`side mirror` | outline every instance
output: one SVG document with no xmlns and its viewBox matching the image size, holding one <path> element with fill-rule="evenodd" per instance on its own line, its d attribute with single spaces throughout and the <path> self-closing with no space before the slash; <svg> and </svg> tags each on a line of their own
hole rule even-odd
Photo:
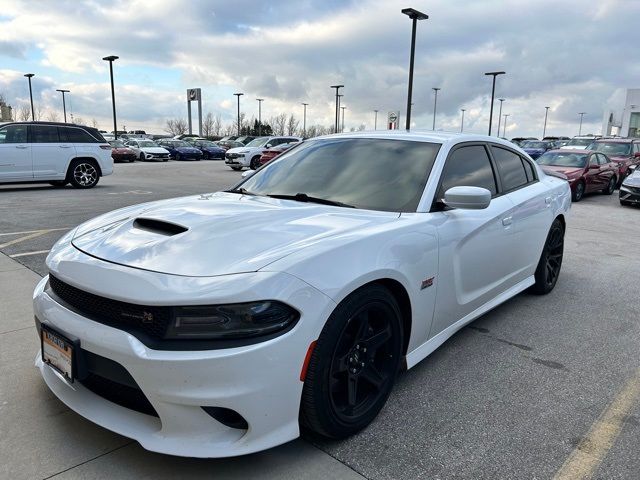
<svg viewBox="0 0 640 480">
<path fill-rule="evenodd" d="M 640 158 L 640 152 L 635 152 L 633 156 L 635 157 L 633 158 Z"/>
<path fill-rule="evenodd" d="M 453 208 L 478 210 L 487 208 L 489 206 L 491 199 L 491 192 L 485 188 L 469 186 L 456 186 L 447 190 L 444 195 L 444 203 L 448 206 Z"/>
</svg>

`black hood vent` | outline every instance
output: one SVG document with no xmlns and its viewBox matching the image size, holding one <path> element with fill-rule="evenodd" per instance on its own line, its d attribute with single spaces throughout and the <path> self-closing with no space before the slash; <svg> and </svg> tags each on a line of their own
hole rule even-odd
<svg viewBox="0 0 640 480">
<path fill-rule="evenodd" d="M 160 220 L 148 218 L 137 218 L 133 223 L 133 227 L 150 232 L 168 236 L 176 235 L 184 232 L 188 230 L 188 228 L 177 224 Z"/>
</svg>

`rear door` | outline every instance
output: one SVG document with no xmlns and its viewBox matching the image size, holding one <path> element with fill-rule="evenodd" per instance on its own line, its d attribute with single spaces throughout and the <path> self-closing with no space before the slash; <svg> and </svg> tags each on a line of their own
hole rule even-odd
<svg viewBox="0 0 640 480">
<path fill-rule="evenodd" d="M 6 125 L 0 129 L 0 181 L 10 181 L 29 180 L 33 178 L 31 146 L 27 143 L 28 137 L 28 126 L 25 124 Z"/>
<path fill-rule="evenodd" d="M 436 307 L 430 337 L 434 336 L 483 305 L 513 285 L 513 258 L 516 254 L 513 227 L 511 223 L 513 204 L 508 196 L 499 194 L 495 171 L 484 144 L 465 143 L 455 147 L 449 154 L 444 166 L 432 211 L 438 217 L 439 258 Z M 492 199 L 488 208 L 481 210 L 449 209 L 440 203 L 445 191 L 453 186 L 475 186 L 485 188 L 492 192 Z"/>
<path fill-rule="evenodd" d="M 75 152 L 71 144 L 64 142 L 60 142 L 58 131 L 58 127 L 53 125 L 30 125 L 29 129 L 30 141 L 32 148 L 34 179 L 51 178 L 59 178 L 65 175 L 67 166 L 70 159 L 74 156 Z"/>
</svg>

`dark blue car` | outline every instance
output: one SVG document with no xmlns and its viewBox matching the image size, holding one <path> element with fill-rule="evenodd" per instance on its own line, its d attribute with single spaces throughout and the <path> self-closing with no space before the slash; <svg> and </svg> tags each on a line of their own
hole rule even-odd
<svg viewBox="0 0 640 480">
<path fill-rule="evenodd" d="M 168 140 L 162 140 L 158 141 L 158 144 L 169 151 L 170 157 L 176 160 L 202 160 L 203 154 L 201 150 L 182 140 L 176 140 L 170 139 Z"/>
<path fill-rule="evenodd" d="M 536 159 L 542 155 L 542 154 L 551 149 L 554 148 L 554 143 L 549 141 L 527 141 L 522 143 L 521 147 L 532 159 Z"/>
<path fill-rule="evenodd" d="M 204 159 L 224 160 L 226 150 L 215 143 L 211 141 L 205 140 L 193 141 L 193 145 L 201 150 L 204 156 Z"/>
</svg>

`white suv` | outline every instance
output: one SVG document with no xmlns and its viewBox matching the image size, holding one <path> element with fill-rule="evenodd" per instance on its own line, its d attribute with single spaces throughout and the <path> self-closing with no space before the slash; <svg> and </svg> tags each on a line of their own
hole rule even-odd
<svg viewBox="0 0 640 480">
<path fill-rule="evenodd" d="M 14 122 L 0 126 L 0 183 L 26 183 L 47 182 L 55 186 L 63 186 L 70 183 L 75 188 L 91 188 L 97 184 L 101 176 L 110 175 L 113 171 L 113 160 L 111 156 L 111 147 L 104 139 L 97 129 L 73 124 L 45 122 Z"/>
<path fill-rule="evenodd" d="M 244 167 L 249 167 L 254 170 L 258 168 L 259 164 L 259 159 L 265 149 L 286 143 L 300 142 L 303 138 L 290 136 L 270 136 L 266 137 L 260 137 L 253 140 L 246 145 L 242 147 L 233 148 L 228 150 L 225 155 L 225 163 L 234 170 L 240 170 Z"/>
</svg>

